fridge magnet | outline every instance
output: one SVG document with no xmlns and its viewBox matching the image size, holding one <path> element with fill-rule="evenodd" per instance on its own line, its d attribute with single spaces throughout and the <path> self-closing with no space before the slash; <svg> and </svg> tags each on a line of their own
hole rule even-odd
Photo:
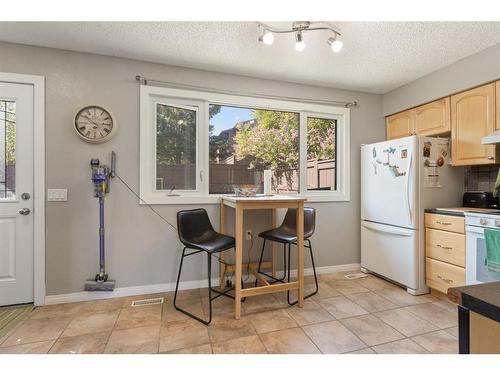
<svg viewBox="0 0 500 375">
<path fill-rule="evenodd" d="M 377 148 L 373 147 L 372 152 L 373 158 L 376 158 L 377 154 L 376 149 Z"/>
<path fill-rule="evenodd" d="M 406 174 L 406 172 L 400 172 L 398 166 L 392 165 L 394 166 L 389 166 L 389 169 L 393 175 L 393 177 L 398 177 L 405 176 Z"/>
<path fill-rule="evenodd" d="M 430 157 L 431 153 L 432 142 L 426 141 L 423 146 L 423 156 L 426 157 Z"/>
<path fill-rule="evenodd" d="M 402 149 L 401 152 L 401 159 L 406 159 L 407 157 L 407 149 Z"/>
</svg>

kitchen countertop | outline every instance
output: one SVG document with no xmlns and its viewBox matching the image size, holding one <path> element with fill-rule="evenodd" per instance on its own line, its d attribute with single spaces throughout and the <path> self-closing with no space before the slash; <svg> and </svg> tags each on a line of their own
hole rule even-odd
<svg viewBox="0 0 500 375">
<path fill-rule="evenodd" d="M 500 282 L 492 282 L 490 283 L 486 283 L 474 285 L 452 288 L 448 289 L 448 298 L 452 301 L 468 309 L 498 322 L 500 322 Z"/>
<path fill-rule="evenodd" d="M 444 215 L 457 216 L 464 217 L 466 212 L 472 212 L 491 213 L 500 212 L 500 210 L 498 209 L 472 208 L 474 207 L 451 207 L 449 208 L 433 208 L 425 209 L 426 214 L 427 213 L 440 214 Z"/>
</svg>

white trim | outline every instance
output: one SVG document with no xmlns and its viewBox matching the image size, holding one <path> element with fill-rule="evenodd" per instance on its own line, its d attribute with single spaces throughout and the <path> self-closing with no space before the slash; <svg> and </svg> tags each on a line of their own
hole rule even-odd
<svg viewBox="0 0 500 375">
<path fill-rule="evenodd" d="M 214 104 L 282 111 L 290 111 L 299 113 L 300 117 L 299 125 L 300 149 L 300 168 L 301 176 L 307 176 L 307 117 L 311 116 L 337 119 L 336 172 L 337 190 L 329 192 L 325 191 L 307 191 L 304 177 L 300 179 L 300 195 L 306 197 L 311 202 L 350 201 L 350 109 L 319 104 L 263 98 L 239 96 L 212 92 L 150 86 L 140 86 L 140 195 L 142 200 L 140 204 L 146 202 L 150 204 L 218 204 L 220 195 L 210 195 L 207 174 L 209 168 L 208 151 L 209 147 L 208 126 L 207 121 L 209 104 Z M 169 102 L 184 102 L 197 104 L 199 109 L 197 151 L 197 185 L 199 184 L 197 191 L 181 191 L 179 196 L 169 196 L 163 192 L 157 192 L 151 187 L 154 181 L 151 177 L 151 170 L 155 169 L 151 162 L 151 155 L 154 154 L 152 138 L 154 121 L 152 119 L 151 104 L 157 102 L 160 98 Z M 200 174 L 204 176 L 203 181 Z"/>
<path fill-rule="evenodd" d="M 80 292 L 65 294 L 45 296 L 45 304 L 49 305 L 67 303 L 106 299 L 121 297 L 127 297 L 136 295 L 140 295 L 171 292 L 175 290 L 175 282 L 158 284 L 117 288 L 111 292 Z M 317 274 L 327 274 L 339 272 L 356 271 L 360 270 L 360 263 L 349 264 L 332 266 L 318 267 L 316 269 Z M 180 290 L 202 288 L 207 287 L 207 279 L 199 280 L 180 282 L 179 287 Z M 304 276 L 313 275 L 313 268 L 306 268 L 304 271 Z M 219 281 L 218 276 L 212 279 L 213 285 L 217 285 Z M 296 270 L 292 270 L 291 274 L 294 278 L 296 275 Z M 256 279 L 253 276 L 249 279 L 250 283 Z"/>
<path fill-rule="evenodd" d="M 46 288 L 45 281 L 45 77 L 43 76 L 9 73 L 0 72 L 0 81 L 22 84 L 29 84 L 34 86 L 34 116 L 33 120 L 34 126 L 34 148 L 33 152 L 34 158 L 34 189 L 33 200 L 34 208 L 33 212 L 34 218 L 34 273 L 33 277 L 34 287 L 34 304 L 37 306 L 44 304 Z"/>
</svg>

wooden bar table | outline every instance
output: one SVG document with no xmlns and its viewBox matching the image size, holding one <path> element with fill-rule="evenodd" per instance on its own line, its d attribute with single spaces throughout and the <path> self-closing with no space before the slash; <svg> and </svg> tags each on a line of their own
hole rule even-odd
<svg viewBox="0 0 500 375">
<path fill-rule="evenodd" d="M 225 234 L 227 232 L 226 213 L 227 207 L 232 207 L 235 211 L 235 239 L 236 243 L 235 250 L 235 263 L 232 267 L 221 264 L 220 274 L 222 283 L 226 272 L 234 271 L 235 305 L 235 318 L 240 320 L 241 312 L 241 299 L 246 297 L 298 289 L 298 306 L 303 308 L 304 292 L 304 206 L 305 198 L 298 196 L 287 196 L 281 195 L 267 196 L 259 195 L 255 197 L 247 197 L 225 196 L 221 198 L 220 209 L 220 231 Z M 297 246 L 298 250 L 297 263 L 297 280 L 290 282 L 275 284 L 271 284 L 260 274 L 256 270 L 253 264 L 248 265 L 251 272 L 264 284 L 263 286 L 247 288 L 242 289 L 241 283 L 243 264 L 243 235 L 244 237 L 243 215 L 245 210 L 256 210 L 271 209 L 273 213 L 273 225 L 276 226 L 276 210 L 280 208 L 295 208 L 297 213 L 296 219 L 297 227 Z M 276 271 L 274 259 L 274 248 L 273 250 L 273 261 L 271 264 L 274 275 Z M 269 266 L 269 261 L 264 266 Z"/>
</svg>

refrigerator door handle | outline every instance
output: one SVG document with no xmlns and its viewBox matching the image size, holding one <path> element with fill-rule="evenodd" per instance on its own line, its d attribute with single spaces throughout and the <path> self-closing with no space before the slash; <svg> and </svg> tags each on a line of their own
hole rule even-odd
<svg viewBox="0 0 500 375">
<path fill-rule="evenodd" d="M 362 226 L 368 229 L 379 232 L 384 233 L 388 233 L 406 237 L 410 237 L 416 232 L 413 230 L 402 228 L 386 225 L 381 225 L 376 223 L 366 222 L 362 222 Z"/>
<path fill-rule="evenodd" d="M 412 170 L 412 154 L 410 151 L 409 155 L 409 159 L 408 172 L 406 176 L 406 189 L 407 207 L 409 216 L 409 220 L 410 226 L 412 223 L 412 213 L 410 195 L 410 174 Z"/>
</svg>

